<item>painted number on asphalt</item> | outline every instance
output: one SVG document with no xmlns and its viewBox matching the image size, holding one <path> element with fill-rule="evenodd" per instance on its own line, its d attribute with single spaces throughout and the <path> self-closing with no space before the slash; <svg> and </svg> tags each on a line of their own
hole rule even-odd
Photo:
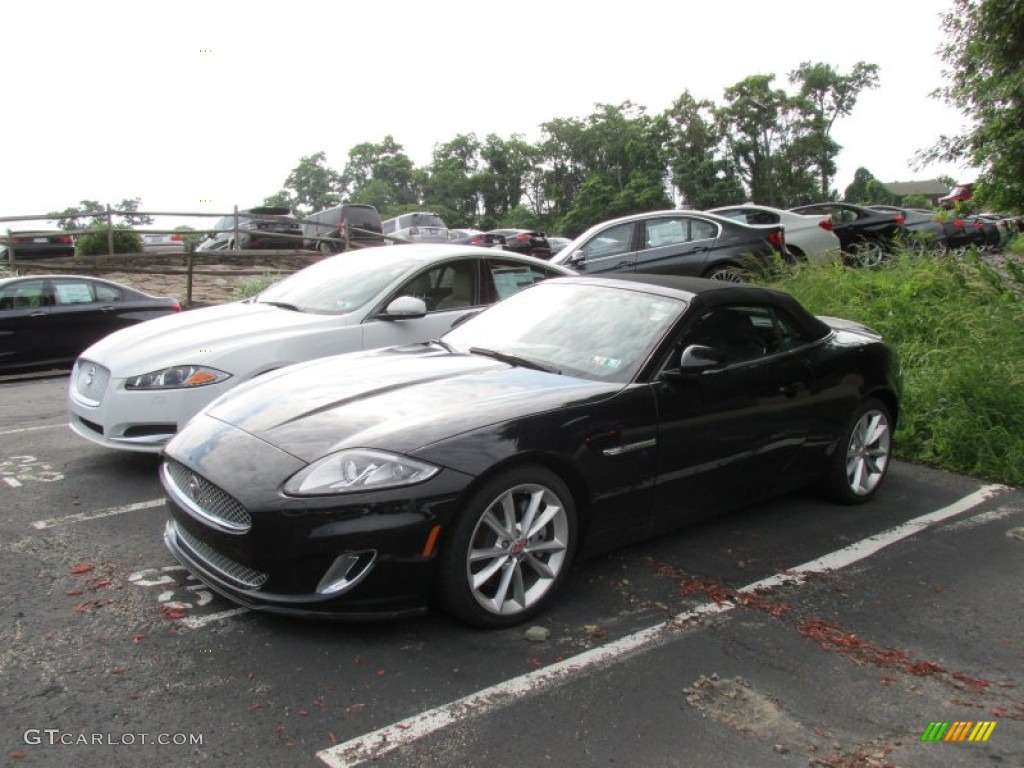
<svg viewBox="0 0 1024 768">
<path fill-rule="evenodd" d="M 41 461 L 34 456 L 24 455 L 10 456 L 0 462 L 0 477 L 6 485 L 12 488 L 17 488 L 22 486 L 24 482 L 54 482 L 64 478 L 63 474 L 54 470 L 51 465 Z"/>
<path fill-rule="evenodd" d="M 138 571 L 129 576 L 128 581 L 140 587 L 162 587 L 157 597 L 159 604 L 168 608 L 186 610 L 205 606 L 212 602 L 214 595 L 182 566 L 166 566 L 159 568 L 150 568 Z"/>
</svg>

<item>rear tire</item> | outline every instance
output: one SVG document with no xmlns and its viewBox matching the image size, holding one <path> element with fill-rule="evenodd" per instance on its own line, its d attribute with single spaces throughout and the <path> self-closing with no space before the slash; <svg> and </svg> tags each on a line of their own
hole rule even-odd
<svg viewBox="0 0 1024 768">
<path fill-rule="evenodd" d="M 735 265 L 723 264 L 712 268 L 704 274 L 705 278 L 727 282 L 741 283 L 745 282 L 745 273 Z"/>
<path fill-rule="evenodd" d="M 447 611 L 465 623 L 484 628 L 508 627 L 525 621 L 544 610 L 567 576 L 576 546 L 577 524 L 574 501 L 565 483 L 551 471 L 541 466 L 526 465 L 502 472 L 484 484 L 459 511 L 450 537 L 440 553 L 437 569 L 438 598 Z"/>
<path fill-rule="evenodd" d="M 854 410 L 830 460 L 828 467 L 820 482 L 820 487 L 825 496 L 834 501 L 845 504 L 857 504 L 866 502 L 877 492 L 887 472 L 891 457 L 892 445 L 892 419 L 888 407 L 877 398 L 867 398 Z"/>
<path fill-rule="evenodd" d="M 852 262 L 857 265 L 863 267 L 870 268 L 879 266 L 885 258 L 886 254 L 884 249 L 878 241 L 867 239 L 862 239 L 852 245 L 849 255 Z"/>
</svg>

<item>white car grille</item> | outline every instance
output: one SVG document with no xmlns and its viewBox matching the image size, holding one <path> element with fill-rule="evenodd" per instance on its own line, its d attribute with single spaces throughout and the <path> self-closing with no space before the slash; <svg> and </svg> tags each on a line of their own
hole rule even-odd
<svg viewBox="0 0 1024 768">
<path fill-rule="evenodd" d="M 85 359 L 79 359 L 75 364 L 72 376 L 74 389 L 79 400 L 93 406 L 97 406 L 101 403 L 110 379 L 110 371 L 103 366 Z"/>
</svg>

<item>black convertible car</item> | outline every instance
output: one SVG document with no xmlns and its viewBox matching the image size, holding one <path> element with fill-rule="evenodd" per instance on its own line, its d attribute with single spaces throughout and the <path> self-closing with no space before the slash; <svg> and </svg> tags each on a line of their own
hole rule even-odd
<svg viewBox="0 0 1024 768">
<path fill-rule="evenodd" d="M 840 503 L 864 502 L 878 490 L 888 467 L 899 402 L 896 360 L 877 333 L 854 322 L 812 316 L 787 293 L 695 277 L 554 278 L 527 289 L 465 321 L 434 342 L 338 356 L 286 368 L 240 386 L 196 416 L 167 446 L 161 474 L 171 512 L 164 538 L 174 556 L 212 589 L 245 606 L 310 615 L 395 615 L 424 609 L 433 598 L 443 609 L 476 626 L 507 626 L 538 613 L 557 591 L 574 558 L 626 544 L 791 489 L 814 484 Z"/>
</svg>

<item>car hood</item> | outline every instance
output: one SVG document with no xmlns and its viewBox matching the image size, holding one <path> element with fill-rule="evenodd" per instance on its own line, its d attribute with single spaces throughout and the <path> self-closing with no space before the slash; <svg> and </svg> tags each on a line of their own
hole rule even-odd
<svg viewBox="0 0 1024 768">
<path fill-rule="evenodd" d="M 187 311 L 137 324 L 112 333 L 87 349 L 81 356 L 109 368 L 114 378 L 138 375 L 171 365 L 207 363 L 216 367 L 218 360 L 241 348 L 268 344 L 289 337 L 303 334 L 319 327 L 349 325 L 356 321 L 350 316 L 326 315 L 293 311 L 265 304 L 236 302 L 217 306 Z"/>
<path fill-rule="evenodd" d="M 341 355 L 289 367 L 243 385 L 210 405 L 204 414 L 245 431 L 307 462 L 343 448 L 356 447 L 384 449 L 408 454 L 440 440 L 503 421 L 564 407 L 583 400 L 601 399 L 622 389 L 623 385 L 603 383 L 508 365 L 483 356 L 446 353 L 425 344 Z"/>
</svg>

